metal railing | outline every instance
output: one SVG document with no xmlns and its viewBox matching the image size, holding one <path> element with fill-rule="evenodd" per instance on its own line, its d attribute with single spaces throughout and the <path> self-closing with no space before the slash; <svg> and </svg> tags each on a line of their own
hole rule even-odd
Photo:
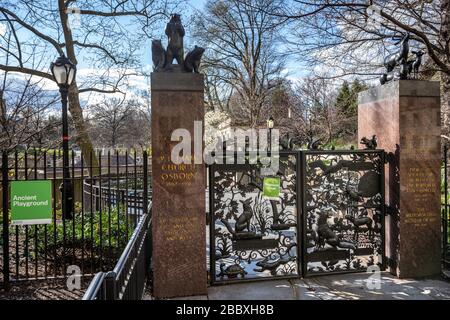
<svg viewBox="0 0 450 320">
<path fill-rule="evenodd" d="M 94 277 L 85 293 L 83 297 L 83 300 L 105 300 L 105 293 L 104 280 L 106 276 L 106 273 L 102 272 L 98 272 Z"/>
<path fill-rule="evenodd" d="M 149 277 L 152 247 L 151 238 L 151 213 L 142 216 L 136 228 L 120 258 L 116 265 L 112 271 L 97 273 L 83 296 L 83 300 L 138 300 L 142 299 L 144 293 L 146 281 Z"/>
</svg>

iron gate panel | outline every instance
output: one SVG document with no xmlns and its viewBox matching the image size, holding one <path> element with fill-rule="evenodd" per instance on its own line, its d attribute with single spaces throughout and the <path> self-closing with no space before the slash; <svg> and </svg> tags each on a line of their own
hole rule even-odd
<svg viewBox="0 0 450 320">
<path fill-rule="evenodd" d="M 276 201 L 264 198 L 262 192 L 263 179 L 261 175 L 261 164 L 214 164 L 209 167 L 210 213 L 210 276 L 211 284 L 254 279 L 262 279 L 284 277 L 297 277 L 300 273 L 299 269 L 298 224 L 298 193 L 299 181 L 298 177 L 299 161 L 297 152 L 284 153 L 280 154 L 279 169 L 278 174 L 281 182 L 280 199 Z"/>
<path fill-rule="evenodd" d="M 304 165 L 304 173 L 302 185 L 303 211 L 303 266 L 304 276 L 323 273 L 349 272 L 364 271 L 370 266 L 379 265 L 383 269 L 384 242 L 384 152 L 376 150 L 361 150 L 359 151 L 308 151 L 302 152 L 302 161 Z"/>
</svg>

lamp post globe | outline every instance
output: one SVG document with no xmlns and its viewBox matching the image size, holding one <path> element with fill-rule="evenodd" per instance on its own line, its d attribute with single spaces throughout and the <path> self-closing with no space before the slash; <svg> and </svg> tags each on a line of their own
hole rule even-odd
<svg viewBox="0 0 450 320">
<path fill-rule="evenodd" d="M 267 126 L 269 130 L 269 141 L 268 148 L 271 152 L 272 148 L 272 130 L 274 126 L 274 120 L 272 116 L 270 116 L 270 117 L 267 121 Z"/>
<path fill-rule="evenodd" d="M 51 64 L 50 68 L 55 81 L 59 87 L 69 87 L 72 83 L 75 78 L 76 72 L 76 66 L 66 57 L 63 55 L 56 59 L 56 61 Z"/>
<path fill-rule="evenodd" d="M 63 219 L 73 219 L 73 195 L 72 184 L 70 179 L 69 156 L 69 152 L 68 117 L 67 107 L 68 101 L 68 93 L 70 85 L 73 83 L 76 73 L 76 66 L 66 57 L 63 55 L 50 65 L 50 69 L 55 81 L 58 85 L 61 96 L 62 110 L 62 134 L 63 156 L 63 177 L 60 189 L 62 193 L 62 215 Z"/>
<path fill-rule="evenodd" d="M 272 116 L 267 120 L 267 126 L 269 130 L 272 129 L 273 129 L 274 125 L 274 120 Z"/>
</svg>

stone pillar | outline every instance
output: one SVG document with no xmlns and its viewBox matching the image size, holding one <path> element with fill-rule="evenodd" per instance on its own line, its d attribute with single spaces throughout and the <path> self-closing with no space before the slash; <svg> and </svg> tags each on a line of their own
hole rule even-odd
<svg viewBox="0 0 450 320">
<path fill-rule="evenodd" d="M 151 74 L 152 134 L 152 170 L 153 258 L 154 297 L 159 298 L 167 298 L 181 296 L 203 295 L 207 293 L 206 244 L 205 181 L 205 164 L 194 165 L 193 157 L 194 149 L 194 121 L 204 121 L 204 80 L 201 74 L 160 72 Z M 183 155 L 184 159 L 192 160 L 192 165 L 186 164 L 175 165 L 171 160 L 171 149 L 179 142 L 171 142 L 172 131 L 179 128 L 184 128 L 190 132 L 192 141 L 192 155 Z"/>
<path fill-rule="evenodd" d="M 440 204 L 440 161 L 441 157 L 440 136 L 440 87 L 438 82 L 403 80 L 376 87 L 359 94 L 358 121 L 358 138 L 369 137 L 375 134 L 378 138 L 378 148 L 383 149 L 387 152 L 388 163 L 386 167 L 385 176 L 386 203 L 389 207 L 386 223 L 386 248 L 387 264 L 390 272 L 401 278 L 429 276 L 439 274 L 441 269 L 441 227 Z"/>
</svg>

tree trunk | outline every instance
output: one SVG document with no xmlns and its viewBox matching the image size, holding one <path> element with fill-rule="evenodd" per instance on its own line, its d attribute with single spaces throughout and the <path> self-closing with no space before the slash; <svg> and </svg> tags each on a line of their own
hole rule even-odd
<svg viewBox="0 0 450 320">
<path fill-rule="evenodd" d="M 90 173 L 92 176 L 98 172 L 98 160 L 96 155 L 94 151 L 93 145 L 90 138 L 86 128 L 86 124 L 83 117 L 82 110 L 80 105 L 78 89 L 76 81 L 70 86 L 68 98 L 69 100 L 69 109 L 77 134 L 76 140 L 80 147 L 84 156 L 85 162 L 88 167 L 92 167 L 93 169 Z M 90 162 L 92 157 L 92 163 Z"/>
<path fill-rule="evenodd" d="M 6 128 L 6 103 L 4 101 L 2 92 L 0 92 L 0 121 L 1 125 L 5 126 Z"/>
<path fill-rule="evenodd" d="M 441 101 L 442 123 L 442 133 L 447 136 L 449 136 L 450 130 L 450 74 L 441 71 Z M 442 12 L 441 35 L 441 42 L 444 46 L 445 53 L 443 59 L 446 65 L 449 66 L 450 64 L 450 0 L 442 0 L 441 6 Z"/>
<path fill-rule="evenodd" d="M 442 134 L 448 136 L 450 135 L 450 75 L 448 75 L 442 72 L 441 75 L 441 103 L 442 125 Z"/>
<path fill-rule="evenodd" d="M 98 174 L 98 160 L 94 151 L 93 145 L 89 136 L 83 116 L 79 98 L 79 92 L 75 79 L 70 88 L 68 97 L 69 101 L 69 109 L 77 134 L 77 141 L 84 155 L 85 162 L 90 172 L 91 176 Z M 67 57 L 76 65 L 77 61 L 75 53 L 73 39 L 71 31 L 69 27 L 67 14 L 64 0 L 58 0 L 58 4 L 60 13 L 60 18 L 64 36 Z"/>
</svg>

